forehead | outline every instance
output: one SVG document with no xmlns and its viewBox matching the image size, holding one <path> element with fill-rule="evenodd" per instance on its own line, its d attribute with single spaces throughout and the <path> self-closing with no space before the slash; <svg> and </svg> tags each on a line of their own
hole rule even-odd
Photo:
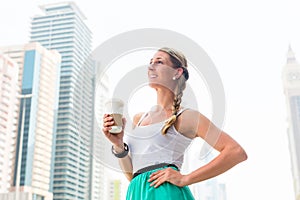
<svg viewBox="0 0 300 200">
<path fill-rule="evenodd" d="M 162 59 L 169 60 L 170 58 L 169 54 L 165 52 L 161 51 L 157 51 L 154 55 L 152 59 Z"/>
</svg>

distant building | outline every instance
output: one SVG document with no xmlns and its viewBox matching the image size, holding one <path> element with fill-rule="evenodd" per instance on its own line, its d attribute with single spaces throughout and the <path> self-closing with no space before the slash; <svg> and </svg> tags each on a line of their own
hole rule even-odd
<svg viewBox="0 0 300 200">
<path fill-rule="evenodd" d="M 14 164 L 15 149 L 17 134 L 17 125 L 19 106 L 19 95 L 20 89 L 18 79 L 19 69 L 19 65 L 12 59 L 5 55 L 0 54 L 0 193 L 8 193 L 13 181 L 13 168 Z"/>
<path fill-rule="evenodd" d="M 121 185 L 121 181 L 119 180 L 110 180 L 108 186 L 108 198 L 104 200 L 124 200 L 122 199 L 121 198 L 121 189 L 122 189 Z"/>
<path fill-rule="evenodd" d="M 110 153 L 111 143 L 107 140 L 102 132 L 103 119 L 104 111 L 104 102 L 107 100 L 109 92 L 109 81 L 107 76 L 100 76 L 101 73 L 98 71 L 95 76 L 94 111 L 94 115 L 93 120 L 94 128 L 93 132 L 94 132 L 92 140 L 93 141 L 91 151 L 92 157 L 91 161 L 92 165 L 91 175 L 92 173 L 91 181 L 92 185 L 91 186 L 91 199 L 96 200 L 102 200 L 108 194 L 106 189 L 108 186 L 107 178 L 110 178 L 106 172 L 106 168 L 110 165 L 105 161 L 105 156 L 106 152 Z"/>
<path fill-rule="evenodd" d="M 287 55 L 287 63 L 283 68 L 282 75 L 282 79 L 283 83 L 284 93 L 286 97 L 287 111 L 287 126 L 288 124 L 287 130 L 291 160 L 292 173 L 295 195 L 295 200 L 300 200 L 300 147 L 299 143 L 300 139 L 300 65 L 297 61 L 290 46 Z"/>
<path fill-rule="evenodd" d="M 18 78 L 18 83 L 21 89 L 19 97 L 20 101 L 17 126 L 17 138 L 14 155 L 13 179 L 10 186 L 10 193 L 0 195 L 0 199 L 16 199 L 37 200 L 42 199 L 47 200 L 51 200 L 53 196 L 51 189 L 52 176 L 51 165 L 53 161 L 53 148 L 55 136 L 54 134 L 57 103 L 58 97 L 57 91 L 58 85 L 58 76 L 61 57 L 57 51 L 53 50 L 49 51 L 37 43 L 31 43 L 23 45 L 0 47 L 1 51 L 19 64 L 19 74 L 16 72 L 14 79 Z"/>
<path fill-rule="evenodd" d="M 73 2 L 60 2 L 40 6 L 42 14 L 36 15 L 32 18 L 30 40 L 40 42 L 46 49 L 55 49 L 62 55 L 60 78 L 58 116 L 57 121 L 56 137 L 54 171 L 53 191 L 55 200 L 66 199 L 80 199 L 82 200 L 91 199 L 91 178 L 92 174 L 91 149 L 93 141 L 93 117 L 94 68 L 93 62 L 89 59 L 91 51 L 91 32 L 85 22 L 86 18 L 77 5 Z"/>
</svg>

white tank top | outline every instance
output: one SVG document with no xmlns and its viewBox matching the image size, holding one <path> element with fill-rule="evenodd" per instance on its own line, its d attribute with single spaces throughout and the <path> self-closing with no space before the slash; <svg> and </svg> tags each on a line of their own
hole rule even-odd
<svg viewBox="0 0 300 200">
<path fill-rule="evenodd" d="M 143 126 L 138 126 L 145 116 L 145 115 L 141 117 L 140 121 L 132 132 L 133 133 L 125 133 L 124 141 L 128 144 L 132 161 L 133 169 L 133 173 L 142 168 L 152 165 L 162 163 L 167 163 L 174 164 L 180 169 L 183 162 L 183 158 L 185 151 L 190 144 L 192 140 L 178 132 L 173 125 L 169 128 L 166 135 L 162 135 L 161 131 L 165 121 Z M 182 110 L 176 115 L 180 115 L 184 110 Z"/>
</svg>

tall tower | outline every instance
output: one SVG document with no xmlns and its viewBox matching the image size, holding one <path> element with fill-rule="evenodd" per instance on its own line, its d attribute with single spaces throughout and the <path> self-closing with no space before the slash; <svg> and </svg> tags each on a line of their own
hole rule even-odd
<svg viewBox="0 0 300 200">
<path fill-rule="evenodd" d="M 20 91 L 19 90 L 18 76 L 19 72 L 19 67 L 17 63 L 6 55 L 0 54 L 0 148 L 0 187 L 0 193 L 8 193 L 10 188 L 11 183 L 13 179 L 13 174 L 14 158 L 13 160 L 14 155 L 17 131 L 17 124 L 19 105 L 18 95 Z"/>
<path fill-rule="evenodd" d="M 51 164 L 53 159 L 54 127 L 56 115 L 55 111 L 57 104 L 58 96 L 57 92 L 58 82 L 58 75 L 60 63 L 60 54 L 56 51 L 49 51 L 37 43 L 29 43 L 31 44 L 3 47 L 0 50 L 6 55 L 12 58 L 19 66 L 19 76 L 15 74 L 21 87 L 21 91 L 19 97 L 20 103 L 18 115 L 16 148 L 14 158 L 13 178 L 10 188 L 11 192 L 0 196 L 5 199 L 26 199 L 30 200 L 39 199 L 51 200 L 53 196 L 50 185 L 52 181 Z"/>
<path fill-rule="evenodd" d="M 98 70 L 95 77 L 95 98 L 94 96 L 95 101 L 94 110 L 94 130 L 92 149 L 92 167 L 91 174 L 92 172 L 91 183 L 91 199 L 96 200 L 100 200 L 105 199 L 106 192 L 105 188 L 106 188 L 108 184 L 106 180 L 107 176 L 105 172 L 104 159 L 103 157 L 105 153 L 105 149 L 110 149 L 111 145 L 107 145 L 106 139 L 101 129 L 102 125 L 102 117 L 104 113 L 104 108 L 103 106 L 108 97 L 109 91 L 109 81 L 107 76 L 100 77 L 100 73 Z"/>
<path fill-rule="evenodd" d="M 32 18 L 31 29 L 31 41 L 35 41 L 39 42 L 45 47 L 49 49 L 56 49 L 61 54 L 62 58 L 60 76 L 59 101 L 56 136 L 53 191 L 54 195 L 54 199 L 90 199 L 90 166 L 91 156 L 90 152 L 93 129 L 93 95 L 94 85 L 93 81 L 94 71 L 93 63 L 88 59 L 91 52 L 91 32 L 84 22 L 85 17 L 75 3 L 71 2 L 63 2 L 40 6 L 44 15 L 37 15 Z"/>
<path fill-rule="evenodd" d="M 300 65 L 296 60 L 294 53 L 289 45 L 289 49 L 287 55 L 287 62 L 283 69 L 282 74 L 282 78 L 284 90 L 284 93 L 286 97 L 287 111 L 287 121 L 288 125 L 287 130 L 291 160 L 291 163 L 293 179 L 295 195 L 295 200 L 300 200 L 300 147 L 299 143 L 300 139 Z"/>
<path fill-rule="evenodd" d="M 120 180 L 113 180 L 113 179 L 108 182 L 108 198 L 103 200 L 121 200 L 121 186 L 122 184 Z"/>
</svg>

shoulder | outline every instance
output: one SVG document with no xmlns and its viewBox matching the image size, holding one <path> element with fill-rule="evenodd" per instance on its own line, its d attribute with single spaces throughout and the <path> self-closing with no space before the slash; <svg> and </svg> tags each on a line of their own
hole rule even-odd
<svg viewBox="0 0 300 200">
<path fill-rule="evenodd" d="M 179 115 L 178 119 L 177 126 L 180 131 L 185 133 L 191 136 L 195 137 L 197 134 L 197 132 L 205 127 L 209 126 L 210 122 L 210 120 L 204 115 L 200 112 L 196 110 L 190 108 L 185 110 Z"/>
<path fill-rule="evenodd" d="M 189 108 L 183 108 L 183 110 L 179 116 L 179 118 L 183 120 L 183 121 L 187 121 L 193 119 L 201 117 L 202 115 L 199 111 Z"/>
<path fill-rule="evenodd" d="M 197 110 L 189 108 L 184 108 L 184 110 L 180 115 L 183 120 L 189 120 L 193 119 L 195 120 L 199 120 L 203 119 L 203 120 L 207 119 L 207 117 Z"/>
</svg>

